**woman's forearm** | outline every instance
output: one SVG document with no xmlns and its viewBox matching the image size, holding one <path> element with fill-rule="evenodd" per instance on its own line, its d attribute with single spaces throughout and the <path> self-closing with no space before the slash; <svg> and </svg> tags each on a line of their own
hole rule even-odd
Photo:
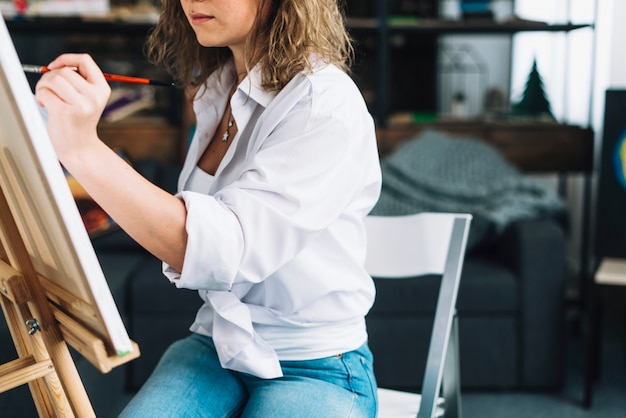
<svg viewBox="0 0 626 418">
<path fill-rule="evenodd" d="M 183 201 L 156 186 L 138 173 L 122 158 L 105 144 L 99 141 L 92 143 L 88 150 L 73 154 L 63 161 L 64 166 L 99 205 L 112 217 L 114 221 L 142 246 L 157 257 L 180 271 L 183 263 L 187 238 L 185 227 L 186 209 Z"/>
</svg>

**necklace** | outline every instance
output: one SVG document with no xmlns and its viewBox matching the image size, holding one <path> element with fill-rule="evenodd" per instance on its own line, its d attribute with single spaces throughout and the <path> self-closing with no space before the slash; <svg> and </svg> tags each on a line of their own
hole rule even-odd
<svg viewBox="0 0 626 418">
<path fill-rule="evenodd" d="M 223 142 L 227 142 L 229 140 L 230 136 L 230 130 L 231 128 L 234 124 L 234 120 L 232 116 L 232 110 L 229 105 L 229 115 L 226 129 L 223 134 L 222 139 Z"/>
<path fill-rule="evenodd" d="M 235 83 L 235 84 L 230 92 L 229 96 L 228 109 L 228 119 L 227 126 L 222 136 L 222 141 L 226 143 L 229 139 L 231 134 L 229 130 L 233 127 L 235 122 L 232 113 L 232 108 L 230 104 L 230 101 L 235 92 L 237 87 L 237 83 Z"/>
</svg>

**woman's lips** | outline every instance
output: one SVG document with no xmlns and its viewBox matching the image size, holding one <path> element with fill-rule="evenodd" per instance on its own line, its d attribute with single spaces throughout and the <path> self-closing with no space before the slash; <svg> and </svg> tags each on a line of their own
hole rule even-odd
<svg viewBox="0 0 626 418">
<path fill-rule="evenodd" d="M 193 13 L 195 14 L 191 14 L 191 21 L 193 25 L 200 25 L 209 21 L 213 19 L 213 17 L 208 15 Z"/>
</svg>

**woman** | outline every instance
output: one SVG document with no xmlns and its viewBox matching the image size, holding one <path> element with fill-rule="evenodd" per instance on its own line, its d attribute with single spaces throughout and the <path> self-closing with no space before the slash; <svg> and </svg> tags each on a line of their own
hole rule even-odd
<svg viewBox="0 0 626 418">
<path fill-rule="evenodd" d="M 96 127 L 110 90 L 96 64 L 86 55 L 63 55 L 52 62 L 36 87 L 36 97 L 49 113 L 49 133 L 61 163 L 126 232 L 163 262 L 164 275 L 178 287 L 196 289 L 204 302 L 191 326 L 192 335 L 171 345 L 146 383 L 122 413 L 126 417 L 254 416 L 263 417 L 374 417 L 376 412 L 376 387 L 364 318 L 374 300 L 374 285 L 364 269 L 365 235 L 362 221 L 378 199 L 381 182 L 373 122 L 358 90 L 345 71 L 351 48 L 337 0 L 165 0 L 162 15 L 147 44 L 150 58 L 166 66 L 182 86 L 192 93 L 197 125 L 179 180 L 179 192 L 175 197 L 149 183 L 97 138 Z"/>
</svg>

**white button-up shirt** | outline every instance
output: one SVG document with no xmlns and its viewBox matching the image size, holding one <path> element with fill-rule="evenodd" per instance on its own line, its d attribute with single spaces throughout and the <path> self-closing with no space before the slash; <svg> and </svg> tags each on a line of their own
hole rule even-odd
<svg viewBox="0 0 626 418">
<path fill-rule="evenodd" d="M 377 201 L 382 183 L 373 121 L 358 89 L 347 75 L 334 66 L 317 66 L 312 74 L 300 73 L 277 94 L 264 91 L 260 86 L 260 73 L 256 67 L 238 87 L 231 100 L 232 113 L 239 129 L 215 175 L 204 181 L 190 178 L 202 153 L 210 141 L 221 118 L 234 80 L 233 65 L 227 65 L 225 69 L 214 73 L 194 101 L 197 125 L 179 181 L 179 196 L 186 203 L 188 240 L 182 273 L 164 263 L 164 273 L 178 287 L 198 290 L 203 303 L 190 330 L 213 337 L 222 366 L 266 378 L 282 376 L 278 360 L 315 359 L 356 349 L 367 340 L 364 316 L 372 306 L 375 293 L 373 282 L 363 267 L 366 247 L 366 236 L 362 221 Z"/>
</svg>

